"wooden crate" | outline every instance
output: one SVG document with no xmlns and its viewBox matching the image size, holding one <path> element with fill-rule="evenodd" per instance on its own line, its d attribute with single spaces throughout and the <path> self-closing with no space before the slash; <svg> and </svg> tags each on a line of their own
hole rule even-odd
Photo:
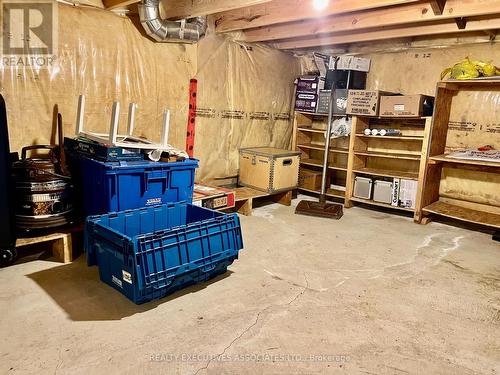
<svg viewBox="0 0 500 375">
<path fill-rule="evenodd" d="M 279 149 L 270 147 L 255 147 L 255 148 L 240 149 L 239 178 L 239 185 L 240 185 L 267 192 L 271 194 L 296 188 L 298 185 L 298 180 L 300 153 L 292 151 Z"/>
<path fill-rule="evenodd" d="M 54 257 L 61 263 L 68 263 L 73 261 L 75 243 L 79 243 L 76 237 L 80 238 L 83 230 L 83 226 L 50 234 L 43 236 L 28 238 L 21 238 L 16 240 L 16 249 L 18 254 L 22 254 L 22 248 L 28 246 L 40 244 L 46 244 L 50 246 Z"/>
</svg>

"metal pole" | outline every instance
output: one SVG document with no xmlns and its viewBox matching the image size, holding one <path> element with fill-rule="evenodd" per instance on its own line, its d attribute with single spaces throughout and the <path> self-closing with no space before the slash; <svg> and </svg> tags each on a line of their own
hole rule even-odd
<svg viewBox="0 0 500 375">
<path fill-rule="evenodd" d="M 127 131 L 127 135 L 132 137 L 134 129 L 135 125 L 135 113 L 137 108 L 137 104 L 135 103 L 130 103 L 129 106 L 128 120 Z"/>
<path fill-rule="evenodd" d="M 84 121 L 85 101 L 85 97 L 84 95 L 80 95 L 78 101 L 77 117 L 76 122 L 76 136 L 79 136 L 83 131 L 84 125 Z"/>
<path fill-rule="evenodd" d="M 332 126 L 333 114 L 333 107 L 334 87 L 332 86 L 329 103 L 329 111 L 328 118 L 327 131 L 325 145 L 324 157 L 323 162 L 322 181 L 321 190 L 319 198 L 319 203 L 326 203 L 326 192 L 327 188 L 326 188 L 328 168 L 329 151 L 330 143 L 330 138 Z"/>
</svg>

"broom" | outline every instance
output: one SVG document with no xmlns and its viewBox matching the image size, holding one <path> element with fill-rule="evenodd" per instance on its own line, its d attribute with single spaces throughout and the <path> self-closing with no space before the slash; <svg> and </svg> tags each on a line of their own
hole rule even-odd
<svg viewBox="0 0 500 375">
<path fill-rule="evenodd" d="M 327 180 L 330 139 L 332 129 L 333 115 L 333 102 L 334 90 L 332 86 L 330 97 L 327 130 L 323 163 L 322 178 L 321 189 L 318 202 L 305 200 L 300 201 L 296 208 L 295 213 L 298 214 L 312 216 L 335 219 L 340 219 L 343 214 L 343 206 L 340 204 L 326 202 Z"/>
</svg>

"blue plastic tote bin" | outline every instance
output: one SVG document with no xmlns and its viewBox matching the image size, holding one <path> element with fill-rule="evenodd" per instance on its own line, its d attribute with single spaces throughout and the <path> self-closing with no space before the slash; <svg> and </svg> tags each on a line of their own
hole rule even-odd
<svg viewBox="0 0 500 375">
<path fill-rule="evenodd" d="M 225 214 L 196 206 L 183 202 L 169 204 L 89 217 L 86 221 L 84 239 L 88 265 L 98 265 L 101 281 L 113 287 L 137 304 L 161 298 L 189 285 L 208 280 L 219 274 L 226 272 L 227 268 L 238 257 L 238 253 L 243 247 L 240 223 L 237 214 Z"/>
<path fill-rule="evenodd" d="M 83 210 L 86 216 L 95 215 L 163 204 L 170 202 L 186 201 L 191 203 L 193 194 L 195 170 L 198 166 L 198 160 L 190 159 L 180 162 L 164 163 L 166 162 L 137 161 L 103 162 L 80 156 L 79 161 L 81 177 L 83 200 Z"/>
</svg>

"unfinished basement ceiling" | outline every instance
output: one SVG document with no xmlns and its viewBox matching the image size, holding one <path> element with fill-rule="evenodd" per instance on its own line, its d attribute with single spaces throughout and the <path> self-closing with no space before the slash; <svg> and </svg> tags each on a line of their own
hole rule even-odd
<svg viewBox="0 0 500 375">
<path fill-rule="evenodd" d="M 215 33 L 231 33 L 238 32 L 236 39 L 246 42 L 268 43 L 280 49 L 305 49 L 346 45 L 397 38 L 408 38 L 460 33 L 484 32 L 494 39 L 500 26 L 500 0 L 466 0 L 437 0 L 429 1 L 407 0 L 240 0 L 216 0 L 208 2 L 200 0 L 189 0 L 179 1 L 163 0 L 163 14 L 170 19 L 178 19 L 202 16 L 211 16 L 215 22 Z M 109 9 L 128 7 L 134 12 L 136 0 L 104 0 L 104 6 Z"/>
</svg>

